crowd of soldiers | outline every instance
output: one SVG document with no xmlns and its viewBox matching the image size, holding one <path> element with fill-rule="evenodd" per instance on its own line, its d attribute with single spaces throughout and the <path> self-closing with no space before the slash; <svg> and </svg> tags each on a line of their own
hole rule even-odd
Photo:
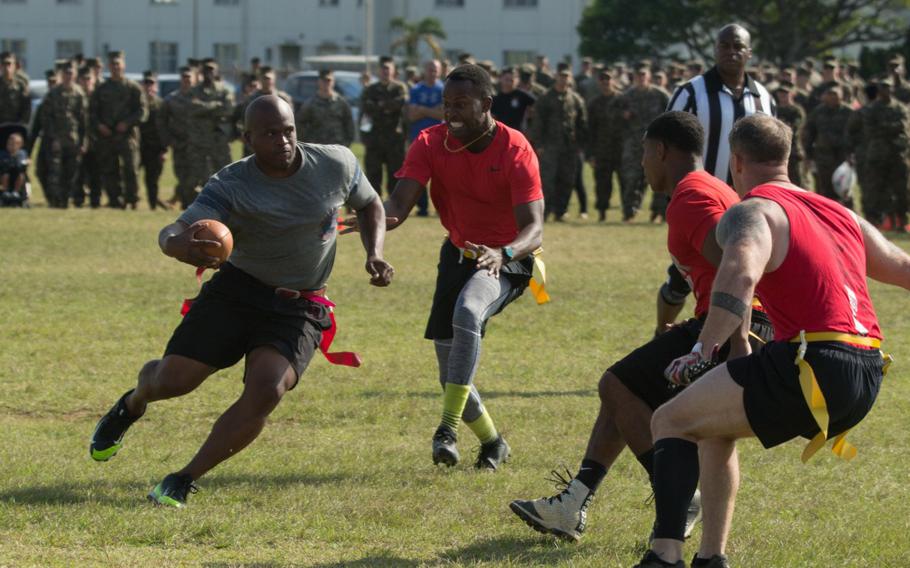
<svg viewBox="0 0 910 568">
<path fill-rule="evenodd" d="M 180 87 L 163 100 L 158 97 L 156 73 L 144 72 L 141 86 L 125 77 L 125 53 L 116 50 L 107 55 L 108 77 L 102 81 L 103 62 L 98 58 L 62 60 L 47 75 L 49 92 L 34 116 L 26 147 L 30 153 L 40 138 L 35 170 L 50 207 L 83 206 L 101 207 L 102 189 L 111 208 L 136 208 L 138 201 L 138 168 L 144 168 L 149 208 L 189 205 L 209 176 L 231 161 L 230 142 L 240 137 L 245 106 L 259 95 L 274 94 L 295 105 L 290 96 L 277 87 L 276 71 L 253 58 L 237 95 L 221 80 L 215 59 L 190 60 L 180 70 Z M 706 71 L 703 61 L 653 63 L 646 59 L 629 68 L 625 64 L 601 65 L 583 57 L 578 74 L 562 61 L 553 72 L 546 57 L 538 56 L 536 63 L 498 69 L 489 61 L 477 61 L 465 52 L 456 64 L 474 62 L 489 70 L 499 88 L 493 103 L 493 117 L 525 133 L 538 152 L 549 220 L 564 221 L 573 190 L 578 197 L 580 216 L 587 218 L 587 199 L 582 172 L 587 162 L 593 169 L 598 220 L 604 221 L 612 199 L 614 179 L 618 179 L 622 221 L 632 221 L 642 206 L 646 185 L 641 165 L 642 135 L 648 123 L 666 109 L 673 89 Z M 862 213 L 879 227 L 902 230 L 908 223 L 908 171 L 910 120 L 910 92 L 902 56 L 889 59 L 887 76 L 867 83 L 860 79 L 856 61 L 843 62 L 831 57 L 779 68 L 765 63 L 747 70 L 775 96 L 778 115 L 795 131 L 790 178 L 805 187 L 811 173 L 815 191 L 852 206 L 852 196 L 832 184 L 832 173 L 845 161 L 854 167 L 862 193 Z M 416 116 L 441 116 L 441 107 L 413 114 L 412 91 L 430 74 L 443 78 L 454 64 L 431 60 L 422 69 L 406 67 L 401 81 L 393 57 L 381 57 L 376 80 L 365 72 L 357 124 L 347 100 L 336 92 L 332 70 L 319 71 L 316 96 L 295 106 L 299 138 L 305 142 L 351 145 L 357 129 L 365 148 L 364 171 L 375 188 L 391 187 L 409 141 L 409 122 Z M 0 82 L 0 123 L 30 123 L 28 80 L 11 52 L 0 55 L 4 67 Z M 162 201 L 158 195 L 158 184 L 167 150 L 172 149 L 177 186 L 172 198 Z M 661 220 L 667 204 L 662 196 L 653 196 L 649 220 Z"/>
</svg>

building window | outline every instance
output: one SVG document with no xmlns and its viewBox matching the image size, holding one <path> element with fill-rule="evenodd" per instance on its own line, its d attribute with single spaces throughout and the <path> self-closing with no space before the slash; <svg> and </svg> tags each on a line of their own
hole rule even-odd
<svg viewBox="0 0 910 568">
<path fill-rule="evenodd" d="M 56 40 L 56 59 L 69 59 L 79 53 L 83 52 L 82 40 Z"/>
<path fill-rule="evenodd" d="M 156 5 L 176 5 L 178 2 L 178 0 L 150 0 L 151 4 Z"/>
<path fill-rule="evenodd" d="M 319 6 L 322 7 L 338 7 L 339 5 L 339 0 L 319 0 Z"/>
<path fill-rule="evenodd" d="M 156 41 L 149 44 L 149 60 L 150 68 L 155 71 L 161 73 L 176 73 L 178 66 L 178 47 L 177 43 L 171 42 L 162 42 Z"/>
<path fill-rule="evenodd" d="M 57 5 L 58 4 L 63 4 L 78 5 L 82 3 L 82 0 L 56 0 Z"/>
<path fill-rule="evenodd" d="M 239 45 L 235 43 L 215 43 L 213 46 L 213 56 L 221 69 L 231 69 L 236 66 L 239 60 Z"/>
<path fill-rule="evenodd" d="M 26 48 L 26 39 L 2 39 L 0 42 L 0 51 L 5 52 L 10 52 L 16 55 L 17 60 L 18 60 L 23 68 L 27 67 Z"/>
<path fill-rule="evenodd" d="M 504 50 L 503 55 L 503 62 L 505 66 L 517 66 L 526 63 L 531 63 L 535 61 L 536 51 L 532 50 Z"/>
<path fill-rule="evenodd" d="M 464 0 L 435 0 L 435 6 L 438 8 L 449 8 L 464 7 Z"/>
<path fill-rule="evenodd" d="M 235 6 L 239 5 L 239 0 L 214 0 L 214 4 L 217 6 Z"/>
<path fill-rule="evenodd" d="M 23 4 L 27 1 L 25 0 L 0 0 L 0 3 L 7 4 Z"/>
<path fill-rule="evenodd" d="M 535 8 L 539 5 L 537 0 L 503 0 L 504 8 Z"/>
</svg>

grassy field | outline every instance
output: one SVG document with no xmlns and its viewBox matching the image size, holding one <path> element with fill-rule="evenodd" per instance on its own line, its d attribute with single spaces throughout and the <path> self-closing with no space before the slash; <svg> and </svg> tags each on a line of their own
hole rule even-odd
<svg viewBox="0 0 910 568">
<path fill-rule="evenodd" d="M 336 348 L 359 350 L 365 362 L 360 369 L 331 367 L 318 355 L 299 384 L 277 409 L 263 434 L 252 446 L 199 481 L 200 491 L 184 510 L 155 509 L 144 500 L 152 485 L 190 459 L 217 417 L 240 393 L 241 368 L 221 371 L 190 396 L 155 404 L 128 434 L 123 451 L 109 463 L 95 463 L 88 456 L 88 440 L 97 418 L 132 384 L 143 361 L 159 356 L 178 319 L 179 302 L 197 291 L 192 269 L 159 254 L 156 232 L 175 217 L 172 211 L 48 210 L 38 204 L 33 210 L 0 210 L 0 428 L 7 433 L 0 449 L 0 566 L 300 566 L 326 568 L 446 566 L 631 566 L 640 556 L 653 519 L 646 481 L 638 463 L 626 452 L 614 466 L 589 511 L 589 530 L 580 544 L 569 545 L 535 534 L 507 509 L 509 500 L 553 494 L 545 478 L 552 467 L 577 468 L 597 408 L 596 381 L 610 363 L 647 339 L 653 329 L 655 292 L 666 268 L 665 227 L 639 223 L 599 225 L 590 221 L 545 226 L 545 249 L 553 303 L 539 307 L 526 296 L 491 322 L 477 381 L 494 419 L 513 447 L 513 460 L 497 474 L 476 474 L 470 466 L 474 441 L 466 428 L 461 433 L 466 463 L 448 471 L 431 465 L 430 442 L 441 408 L 432 344 L 421 338 L 435 278 L 435 261 L 443 231 L 437 219 L 413 219 L 388 237 L 386 256 L 396 267 L 396 280 L 388 290 L 369 287 L 357 238 L 343 237 L 330 287 L 341 329 Z M 764 452 L 754 440 L 740 444 L 743 478 L 729 551 L 735 567 L 910 566 L 906 417 L 910 411 L 906 345 L 910 339 L 910 295 L 875 284 L 871 289 L 895 364 L 872 414 L 850 436 L 860 455 L 849 465 L 822 451 L 808 466 L 799 464 L 800 443 Z"/>
</svg>

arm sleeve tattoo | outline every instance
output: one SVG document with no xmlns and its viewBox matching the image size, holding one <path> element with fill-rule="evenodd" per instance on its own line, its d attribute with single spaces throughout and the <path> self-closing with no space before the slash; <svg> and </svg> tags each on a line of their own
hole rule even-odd
<svg viewBox="0 0 910 568">
<path fill-rule="evenodd" d="M 727 311 L 743 320 L 749 308 L 746 303 L 732 295 L 722 292 L 713 292 L 711 296 L 711 308 L 716 307 Z"/>
</svg>

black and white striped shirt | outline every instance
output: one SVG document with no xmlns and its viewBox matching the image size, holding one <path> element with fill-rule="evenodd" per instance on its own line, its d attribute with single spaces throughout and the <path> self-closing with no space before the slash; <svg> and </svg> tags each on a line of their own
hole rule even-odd
<svg viewBox="0 0 910 568">
<path fill-rule="evenodd" d="M 705 131 L 706 136 L 703 157 L 705 171 L 732 185 L 732 178 L 729 171 L 730 159 L 729 136 L 734 122 L 742 118 L 756 113 L 777 114 L 775 101 L 766 88 L 748 75 L 745 76 L 745 85 L 741 97 L 737 100 L 731 91 L 723 82 L 716 67 L 712 67 L 709 71 L 678 87 L 672 96 L 667 110 L 689 112 L 697 116 Z"/>
</svg>

